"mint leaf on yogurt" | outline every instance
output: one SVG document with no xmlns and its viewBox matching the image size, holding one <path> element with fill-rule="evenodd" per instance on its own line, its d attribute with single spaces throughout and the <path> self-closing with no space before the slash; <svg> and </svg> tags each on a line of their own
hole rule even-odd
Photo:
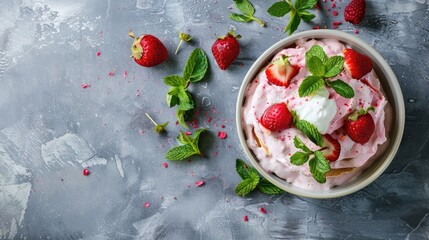
<svg viewBox="0 0 429 240">
<path fill-rule="evenodd" d="M 322 147 L 324 141 L 322 136 L 318 130 L 314 125 L 309 122 L 305 120 L 298 120 L 296 123 L 296 128 L 299 130 L 306 136 L 314 143 L 319 146 Z"/>
<path fill-rule="evenodd" d="M 329 58 L 328 57 L 321 46 L 314 45 L 305 53 L 306 63 L 307 68 L 312 75 L 309 76 L 304 79 L 298 89 L 299 96 L 304 97 L 310 95 L 324 85 L 331 88 L 341 96 L 347 98 L 351 98 L 354 96 L 354 92 L 353 88 L 342 80 L 331 81 L 327 80 L 336 76 L 342 72 L 344 68 L 344 57 L 340 56 L 333 56 Z"/>
</svg>

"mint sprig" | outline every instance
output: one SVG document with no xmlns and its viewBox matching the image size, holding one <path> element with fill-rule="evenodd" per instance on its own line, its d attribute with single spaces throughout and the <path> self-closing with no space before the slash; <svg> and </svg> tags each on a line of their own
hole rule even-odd
<svg viewBox="0 0 429 240">
<path fill-rule="evenodd" d="M 164 83 L 171 87 L 167 93 L 166 100 L 167 104 L 170 108 L 177 105 L 178 109 L 176 113 L 177 120 L 183 127 L 188 128 L 185 121 L 190 119 L 188 117 L 192 111 L 195 107 L 194 101 L 192 95 L 187 89 L 191 83 L 195 83 L 201 81 L 204 77 L 208 69 L 208 62 L 207 57 L 204 51 L 199 48 L 195 48 L 191 53 L 186 63 L 182 76 L 178 75 L 172 75 L 164 77 Z"/>
<path fill-rule="evenodd" d="M 292 155 L 290 160 L 293 165 L 302 165 L 309 161 L 309 166 L 310 172 L 315 180 L 320 183 L 326 183 L 326 173 L 331 170 L 328 160 L 324 156 L 320 149 L 315 151 L 311 151 L 296 135 L 294 138 L 294 144 L 296 148 L 303 150 L 296 152 Z"/>
<path fill-rule="evenodd" d="M 234 2 L 237 8 L 242 14 L 234 13 L 230 14 L 229 17 L 232 20 L 239 22 L 249 22 L 254 21 L 258 22 L 263 28 L 266 24 L 261 20 L 255 17 L 254 16 L 255 10 L 252 4 L 247 0 L 234 0 Z"/>
<path fill-rule="evenodd" d="M 243 180 L 237 185 L 235 190 L 236 194 L 240 196 L 244 196 L 248 194 L 257 188 L 263 193 L 271 195 L 284 193 L 284 191 L 271 183 L 267 179 L 260 177 L 256 169 L 252 167 L 247 165 L 243 160 L 237 159 L 236 162 L 236 170 L 239 175 Z"/>
<path fill-rule="evenodd" d="M 199 147 L 199 140 L 201 133 L 205 131 L 207 129 L 199 129 L 191 136 L 186 135 L 184 132 L 180 131 L 179 135 L 177 138 L 179 142 L 184 145 L 177 146 L 171 149 L 167 152 L 165 157 L 167 160 L 178 161 L 183 160 L 189 157 L 197 154 L 202 156 L 203 155 L 200 150 Z"/>
<path fill-rule="evenodd" d="M 288 25 L 285 27 L 284 32 L 288 32 L 290 36 L 294 31 L 296 31 L 301 21 L 309 22 L 316 16 L 306 10 L 313 8 L 317 1 L 318 0 L 296 0 L 293 5 L 292 0 L 281 0 L 281 1 L 274 3 L 267 11 L 269 14 L 275 17 L 282 17 L 290 12 L 290 19 Z"/>
<path fill-rule="evenodd" d="M 341 56 L 335 56 L 328 58 L 322 47 L 314 45 L 307 51 L 305 55 L 306 59 L 306 64 L 307 68 L 312 75 L 305 78 L 299 87 L 298 92 L 300 97 L 304 97 L 309 95 L 321 88 L 323 86 L 331 87 L 335 91 L 341 96 L 348 98 L 352 98 L 354 95 L 354 91 L 352 87 L 343 81 L 339 79 L 333 81 L 327 80 L 336 76 L 341 73 L 344 67 L 344 58 Z"/>
</svg>

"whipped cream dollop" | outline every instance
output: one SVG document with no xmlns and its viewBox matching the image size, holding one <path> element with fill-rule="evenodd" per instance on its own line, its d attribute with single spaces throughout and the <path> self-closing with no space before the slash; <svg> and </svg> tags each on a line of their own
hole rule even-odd
<svg viewBox="0 0 429 240">
<path fill-rule="evenodd" d="M 329 92 L 326 87 L 322 87 L 307 99 L 309 101 L 301 101 L 300 104 L 295 105 L 294 109 L 298 115 L 299 119 L 308 121 L 314 125 L 318 129 L 321 134 L 325 134 L 327 131 L 331 122 L 335 116 L 337 111 L 336 101 L 333 99 L 329 99 Z"/>
<path fill-rule="evenodd" d="M 283 54 L 287 56 L 290 63 L 299 67 L 300 69 L 297 75 L 291 79 L 289 86 L 285 87 L 273 85 L 268 80 L 265 73 L 265 67 L 261 70 L 247 88 L 245 95 L 245 100 L 242 111 L 242 121 L 243 129 L 247 138 L 247 144 L 265 170 L 282 178 L 293 185 L 306 189 L 322 190 L 331 188 L 349 182 L 359 175 L 365 168 L 369 166 L 377 153 L 380 145 L 386 142 L 385 115 L 385 107 L 387 102 L 382 92 L 381 86 L 378 78 L 373 70 L 359 80 L 353 78 L 343 70 L 335 79 L 340 79 L 353 88 L 355 96 L 350 99 L 342 97 L 332 89 L 324 86 L 308 97 L 299 97 L 298 89 L 303 80 L 311 74 L 308 70 L 305 63 L 305 54 L 307 50 L 316 44 L 322 47 L 328 57 L 335 56 L 344 56 L 343 52 L 346 47 L 343 43 L 333 39 L 326 39 L 312 40 L 300 40 L 295 43 L 295 47 L 281 50 L 274 56 L 273 60 L 278 58 Z M 260 119 L 266 109 L 270 106 L 281 102 L 285 102 L 290 110 L 296 112 L 299 118 L 307 121 L 315 125 L 321 134 L 329 134 L 333 138 L 338 140 L 341 146 L 341 150 L 338 160 L 330 163 L 331 171 L 326 174 L 327 178 L 326 183 L 320 184 L 314 180 L 309 170 L 308 163 L 298 166 L 290 163 L 290 157 L 296 152 L 301 150 L 295 147 L 293 140 L 295 136 L 302 140 L 307 147 L 313 151 L 321 149 L 311 141 L 297 129 L 293 127 L 280 131 L 267 131 L 260 123 Z M 360 107 L 365 109 L 370 106 L 375 106 L 375 111 L 369 112 L 375 121 L 376 129 L 369 142 L 363 145 L 356 143 L 348 137 L 343 128 L 348 116 L 354 111 Z"/>
</svg>

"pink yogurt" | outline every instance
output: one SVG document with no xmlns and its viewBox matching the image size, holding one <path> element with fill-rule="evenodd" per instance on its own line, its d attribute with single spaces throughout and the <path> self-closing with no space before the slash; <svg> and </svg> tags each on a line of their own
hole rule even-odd
<svg viewBox="0 0 429 240">
<path fill-rule="evenodd" d="M 355 178 L 370 164 L 380 145 L 386 141 L 386 133 L 384 124 L 386 100 L 382 93 L 380 83 L 374 71 L 367 74 L 359 80 L 353 78 L 344 70 L 332 80 L 340 79 L 346 82 L 354 89 L 355 95 L 351 100 L 340 96 L 333 89 L 324 87 L 320 91 L 325 93 L 325 102 L 320 102 L 321 106 L 317 106 L 318 101 L 313 101 L 309 107 L 308 103 L 313 96 L 301 98 L 298 94 L 298 87 L 307 76 L 311 75 L 305 66 L 305 52 L 315 44 L 321 46 L 329 57 L 337 55 L 343 56 L 343 50 L 348 47 L 336 40 L 328 39 L 321 40 L 299 40 L 295 43 L 296 47 L 284 49 L 275 55 L 273 60 L 278 58 L 282 54 L 289 56 L 290 64 L 300 66 L 300 71 L 292 80 L 287 88 L 270 84 L 265 74 L 265 66 L 249 85 L 245 95 L 246 99 L 242 113 L 242 121 L 247 138 L 247 144 L 260 162 L 261 166 L 267 171 L 275 174 L 293 185 L 306 189 L 325 190 L 349 182 Z M 326 183 L 321 184 L 315 181 L 309 171 L 308 163 L 301 166 L 295 166 L 290 163 L 290 157 L 299 150 L 293 145 L 293 137 L 298 136 L 312 151 L 320 148 L 312 142 L 298 130 L 293 127 L 282 131 L 270 132 L 259 125 L 259 120 L 266 108 L 280 102 L 286 102 L 290 111 L 305 107 L 320 109 L 320 114 L 316 115 L 315 123 L 321 123 L 319 131 L 323 134 L 329 134 L 334 138 L 338 140 L 341 146 L 341 152 L 338 160 L 330 164 L 332 169 L 353 168 L 351 172 L 335 176 L 328 176 Z M 370 112 L 376 125 L 376 130 L 369 142 L 363 145 L 353 142 L 342 129 L 348 115 L 359 107 L 366 109 L 369 105 L 375 106 L 375 111 Z M 253 135 L 252 130 L 266 148 L 259 146 L 257 141 Z M 330 103 L 334 104 L 326 111 Z"/>
</svg>

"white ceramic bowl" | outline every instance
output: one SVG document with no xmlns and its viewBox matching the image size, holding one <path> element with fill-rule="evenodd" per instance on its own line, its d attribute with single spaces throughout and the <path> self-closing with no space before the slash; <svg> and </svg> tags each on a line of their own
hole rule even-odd
<svg viewBox="0 0 429 240">
<path fill-rule="evenodd" d="M 261 55 L 250 68 L 243 81 L 238 96 L 236 110 L 236 121 L 239 138 L 242 146 L 246 155 L 260 174 L 274 184 L 287 192 L 304 197 L 317 198 L 332 198 L 344 196 L 355 192 L 367 186 L 383 173 L 393 159 L 399 147 L 403 135 L 405 120 L 405 110 L 402 92 L 397 79 L 391 68 L 381 55 L 367 43 L 352 35 L 336 30 L 311 30 L 294 34 L 278 42 L 272 46 Z M 377 159 L 354 180 L 343 185 L 327 190 L 319 191 L 302 189 L 291 184 L 273 174 L 267 172 L 259 165 L 259 161 L 247 145 L 246 138 L 242 125 L 242 107 L 244 103 L 245 92 L 248 85 L 256 76 L 260 70 L 270 62 L 276 53 L 285 48 L 292 45 L 299 39 L 313 39 L 321 39 L 325 38 L 336 39 L 347 44 L 358 51 L 368 56 L 372 59 L 374 69 L 379 78 L 385 93 L 385 95 L 393 110 L 392 123 L 390 130 L 387 134 L 388 139 L 390 140 L 386 149 Z"/>
</svg>

